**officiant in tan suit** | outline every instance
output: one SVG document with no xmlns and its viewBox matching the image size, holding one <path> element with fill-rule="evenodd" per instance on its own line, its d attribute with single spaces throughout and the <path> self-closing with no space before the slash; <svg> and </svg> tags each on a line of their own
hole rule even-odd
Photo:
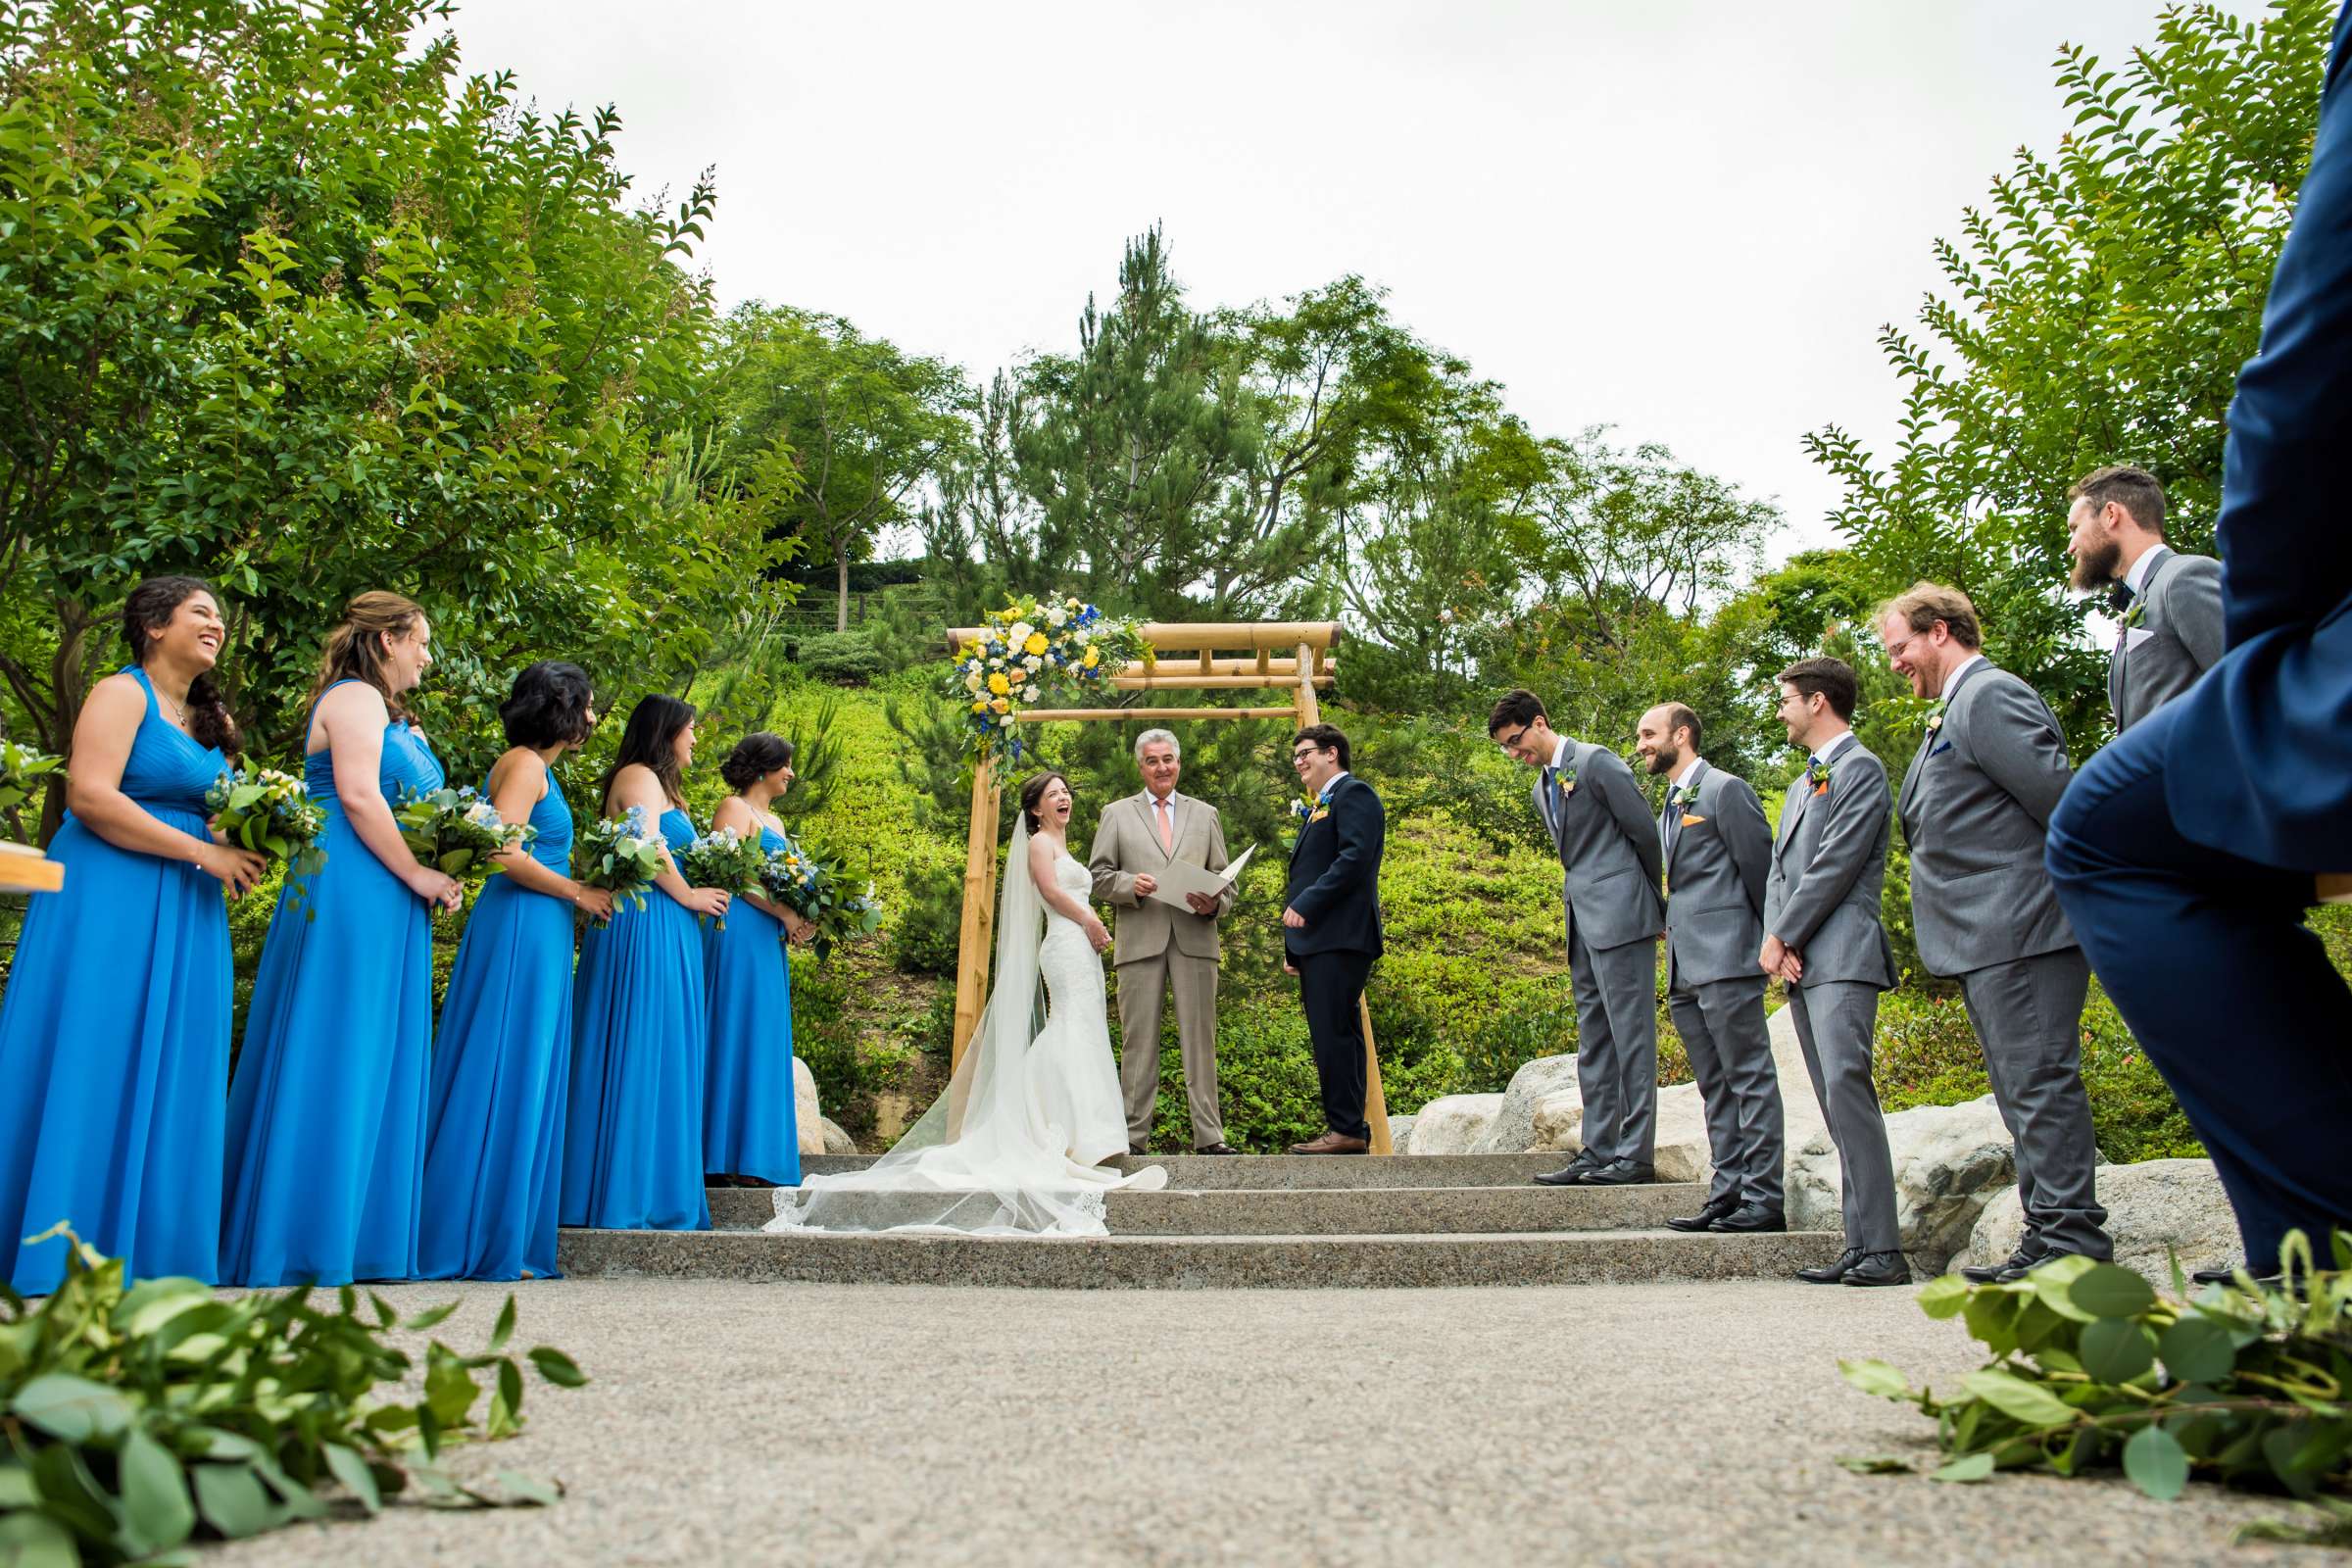
<svg viewBox="0 0 2352 1568">
<path fill-rule="evenodd" d="M 1187 895 L 1190 912 L 1153 898 L 1159 871 L 1176 860 L 1216 873 L 1228 866 L 1228 853 L 1216 808 L 1176 791 L 1181 768 L 1179 744 L 1169 731 L 1152 728 L 1137 738 L 1135 752 L 1146 789 L 1105 806 L 1093 840 L 1090 866 L 1096 898 L 1115 907 L 1115 967 L 1121 1034 L 1121 1075 L 1131 1153 L 1144 1153 L 1153 1124 L 1159 1078 L 1159 1035 L 1163 999 L 1173 994 L 1194 1143 L 1198 1153 L 1236 1154 L 1224 1141 L 1218 1099 L 1215 1048 L 1216 1004 L 1221 950 L 1217 921 L 1231 908 L 1235 891 Z"/>
</svg>

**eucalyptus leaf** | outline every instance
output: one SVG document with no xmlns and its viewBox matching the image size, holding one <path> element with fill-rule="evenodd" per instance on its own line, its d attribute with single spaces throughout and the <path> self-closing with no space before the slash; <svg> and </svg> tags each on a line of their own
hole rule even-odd
<svg viewBox="0 0 2352 1568">
<path fill-rule="evenodd" d="M 53 1520 L 36 1512 L 14 1512 L 0 1516 L 0 1568 L 80 1568 L 81 1561 L 73 1533 Z"/>
<path fill-rule="evenodd" d="M 127 1523 L 143 1542 L 142 1554 L 168 1549 L 187 1539 L 197 1519 L 179 1460 L 146 1432 L 134 1428 L 126 1435 L 118 1457 L 118 1485 Z"/>
<path fill-rule="evenodd" d="M 1840 1373 L 1848 1383 L 1865 1393 L 1879 1396 L 1900 1399 L 1909 1394 L 1908 1380 L 1901 1371 L 1886 1361 L 1877 1359 L 1840 1359 L 1838 1365 Z"/>
<path fill-rule="evenodd" d="M 513 1470 L 500 1470 L 498 1480 L 511 1505 L 552 1506 L 563 1498 L 564 1489 L 559 1483 Z"/>
<path fill-rule="evenodd" d="M 191 1472 L 199 1510 L 206 1522 L 226 1538 L 237 1539 L 257 1535 L 277 1527 L 286 1516 L 278 1504 L 272 1501 L 260 1479 L 248 1464 L 206 1463 L 195 1466 Z"/>
<path fill-rule="evenodd" d="M 72 1374 L 53 1372 L 34 1377 L 19 1391 L 9 1406 L 11 1413 L 55 1438 L 74 1444 L 118 1437 L 131 1421 L 134 1407 L 120 1392 Z"/>
<path fill-rule="evenodd" d="M 561 1350 L 548 1347 L 536 1347 L 528 1351 L 528 1357 L 545 1380 L 560 1387 L 570 1388 L 584 1387 L 590 1381 L 570 1357 Z"/>
<path fill-rule="evenodd" d="M 2163 1331 L 2158 1340 L 2157 1351 L 2168 1373 L 2177 1380 L 2191 1383 L 2215 1383 L 2229 1375 L 2235 1362 L 2236 1349 L 2227 1329 L 2205 1317 L 2193 1314 L 2184 1316 Z"/>
<path fill-rule="evenodd" d="M 1908 1474 L 1913 1472 L 1913 1465 L 1903 1458 L 1887 1455 L 1867 1455 L 1861 1456 L 1845 1455 L 1837 1457 L 1836 1461 L 1840 1467 L 1859 1475 Z"/>
<path fill-rule="evenodd" d="M 2156 1303 L 2155 1292 L 2139 1274 L 2115 1264 L 2101 1262 L 2082 1273 L 2068 1288 L 2068 1296 L 2075 1306 L 2097 1318 L 2126 1319 L 2137 1316 Z"/>
<path fill-rule="evenodd" d="M 2156 1339 L 2143 1325 L 2131 1319 L 2103 1317 L 2083 1328 L 2080 1342 L 2082 1370 L 2101 1383 L 2120 1384 L 2129 1383 L 2153 1369 L 2156 1355 Z"/>
<path fill-rule="evenodd" d="M 381 1495 L 368 1462 L 354 1449 L 338 1444 L 326 1444 L 321 1450 L 330 1473 L 370 1514 L 378 1512 L 382 1505 Z"/>
<path fill-rule="evenodd" d="M 2184 1489 L 2189 1473 L 2188 1457 L 2175 1437 L 2158 1425 L 2151 1424 L 2141 1428 L 2125 1443 L 2122 1460 L 2127 1478 L 2148 1495 L 2158 1500 L 2172 1500 Z"/>
<path fill-rule="evenodd" d="M 1965 1484 L 1984 1482 L 1994 1474 L 1995 1464 L 1992 1454 L 1984 1450 L 1961 1455 L 1934 1472 L 1931 1479 L 1939 1482 Z"/>
<path fill-rule="evenodd" d="M 1961 1380 L 1964 1389 L 2014 1419 L 2033 1427 L 2057 1427 L 2073 1424 L 2080 1413 L 2046 1390 L 2012 1373 L 1988 1368 L 1969 1373 Z"/>
</svg>

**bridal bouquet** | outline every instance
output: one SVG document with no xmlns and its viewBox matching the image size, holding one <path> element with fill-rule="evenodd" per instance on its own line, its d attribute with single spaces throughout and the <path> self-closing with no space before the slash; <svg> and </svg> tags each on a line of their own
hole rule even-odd
<svg viewBox="0 0 2352 1568">
<path fill-rule="evenodd" d="M 882 911 L 870 881 L 862 893 L 848 893 L 838 867 L 789 840 L 785 848 L 768 853 L 761 874 L 766 898 L 810 921 L 816 929 L 810 943 L 820 964 L 838 943 L 875 931 L 881 923 Z"/>
<path fill-rule="evenodd" d="M 745 839 L 731 829 L 715 829 L 695 838 L 678 856 L 679 872 L 690 885 L 721 889 L 732 895 L 759 895 L 764 892 L 763 878 L 767 858 L 758 839 Z M 716 928 L 725 929 L 723 916 L 716 921 Z"/>
<path fill-rule="evenodd" d="M 1019 708 L 1038 703 L 1048 693 L 1108 692 L 1116 675 L 1135 658 L 1151 663 L 1152 655 L 1137 622 L 1107 618 L 1098 608 L 1072 597 L 1052 601 L 1017 595 L 1004 609 L 991 612 L 980 637 L 966 642 L 950 678 L 949 695 L 963 705 L 966 727 L 977 756 L 1017 760 L 1024 749 L 1012 732 Z"/>
<path fill-rule="evenodd" d="M 402 835 L 417 861 L 464 881 L 476 880 L 497 868 L 492 856 L 529 842 L 537 832 L 527 824 L 506 824 L 491 803 L 471 787 L 453 789 L 445 788 L 423 793 L 404 792 L 394 814 Z"/>
<path fill-rule="evenodd" d="M 581 885 L 611 891 L 615 910 L 624 905 L 645 907 L 645 890 L 665 867 L 663 842 L 643 807 L 632 807 L 620 819 L 599 818 L 578 832 L 575 847 L 573 876 Z"/>
<path fill-rule="evenodd" d="M 305 780 L 275 769 L 249 770 L 239 767 L 219 774 L 204 798 L 214 828 L 229 845 L 284 861 L 287 907 L 304 906 L 303 879 L 319 872 L 326 862 L 326 854 L 317 842 L 325 828 L 325 809 L 310 799 Z M 315 917 L 305 906 L 305 919 Z"/>
</svg>

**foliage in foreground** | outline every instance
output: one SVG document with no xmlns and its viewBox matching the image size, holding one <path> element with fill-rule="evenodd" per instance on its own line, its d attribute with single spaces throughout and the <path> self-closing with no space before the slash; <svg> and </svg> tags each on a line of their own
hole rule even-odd
<svg viewBox="0 0 2352 1568">
<path fill-rule="evenodd" d="M 1840 1360 L 1844 1378 L 1866 1393 L 1916 1405 L 1936 1420 L 1944 1462 L 1935 1480 L 1981 1482 L 1999 1469 L 2040 1469 L 2071 1476 L 2118 1462 L 2133 1485 L 2159 1500 L 2177 1497 L 2193 1474 L 2233 1485 L 2282 1489 L 2305 1500 L 2352 1483 L 2352 1240 L 2335 1237 L 2335 1270 L 2317 1270 L 2307 1239 L 2291 1232 L 2282 1248 L 2283 1279 L 2277 1287 L 2241 1278 L 2190 1300 L 2164 1298 L 2131 1269 L 2078 1257 L 2053 1259 L 2015 1284 L 1972 1286 L 1955 1273 L 1933 1282 L 1920 1292 L 1921 1308 L 1936 1320 L 1959 1316 L 1995 1358 L 1963 1378 L 1957 1396 L 1939 1397 L 1883 1360 Z M 1841 1460 L 1857 1471 L 1909 1470 L 1900 1459 Z M 2187 1295 L 2176 1262 L 2174 1289 Z"/>
<path fill-rule="evenodd" d="M 158 1278 L 124 1288 L 122 1260 L 104 1258 L 60 1227 L 76 1256 L 59 1290 L 35 1308 L 0 1285 L 0 1562 L 45 1568 L 90 1563 L 193 1561 L 177 1548 L 195 1538 L 244 1538 L 327 1512 L 319 1488 L 336 1484 L 370 1514 L 391 1494 L 414 1487 L 428 1506 L 552 1504 L 561 1486 L 509 1471 L 500 1473 L 501 1495 L 456 1482 L 435 1463 L 446 1444 L 513 1436 L 522 1424 L 523 1378 L 517 1358 L 507 1351 L 517 1314 L 511 1295 L 481 1354 L 463 1356 L 435 1340 L 426 1349 L 420 1394 L 411 1402 L 398 1396 L 414 1358 L 388 1342 L 389 1331 L 423 1332 L 451 1315 L 455 1301 L 403 1319 L 382 1296 L 341 1288 L 332 1311 L 314 1305 L 310 1290 L 222 1299 L 195 1279 Z M 539 1346 L 527 1355 L 545 1382 L 576 1388 L 587 1380 L 564 1352 Z M 479 1413 L 477 1372 L 491 1375 L 489 1400 Z"/>
</svg>

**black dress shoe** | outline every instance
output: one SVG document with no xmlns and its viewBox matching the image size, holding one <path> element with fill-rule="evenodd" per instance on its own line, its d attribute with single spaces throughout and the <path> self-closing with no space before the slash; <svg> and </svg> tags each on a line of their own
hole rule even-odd
<svg viewBox="0 0 2352 1568">
<path fill-rule="evenodd" d="M 1584 1177 L 1581 1185 L 1593 1186 L 1619 1186 L 1651 1184 L 1656 1180 L 1653 1166 L 1627 1159 L 1617 1159 L 1591 1171 Z"/>
<path fill-rule="evenodd" d="M 1848 1247 L 1834 1262 L 1798 1269 L 1795 1276 L 1799 1281 L 1810 1284 L 1833 1285 L 1840 1283 L 1848 1272 L 1866 1255 L 1862 1249 Z"/>
<path fill-rule="evenodd" d="M 1786 1232 L 1787 1225 L 1783 1209 L 1752 1201 L 1743 1203 L 1725 1216 L 1714 1221 L 1709 1228 L 1714 1233 L 1763 1233 Z"/>
<path fill-rule="evenodd" d="M 2237 1269 L 2245 1265 L 2229 1265 L 2220 1267 L 2197 1270 L 2188 1275 L 2189 1282 L 2198 1285 L 2230 1284 L 2234 1280 Z"/>
<path fill-rule="evenodd" d="M 2013 1257 L 2009 1265 L 2003 1268 L 1996 1277 L 1998 1283 L 2015 1283 L 2025 1278 L 2032 1270 L 2052 1259 L 2073 1254 L 2055 1250 L 2041 1252 L 2023 1261 Z"/>
<path fill-rule="evenodd" d="M 1131 1143 L 1128 1148 L 1128 1153 L 1132 1156 L 1145 1156 L 1148 1152 L 1148 1146 L 1144 1144 Z"/>
<path fill-rule="evenodd" d="M 1879 1287 L 1907 1286 L 1915 1282 L 1904 1254 L 1900 1251 L 1865 1252 L 1844 1275 L 1841 1284 L 1850 1287 Z"/>
<path fill-rule="evenodd" d="M 1665 1222 L 1669 1228 L 1682 1232 L 1702 1232 L 1740 1206 L 1736 1196 L 1709 1199 L 1694 1215 L 1671 1217 Z"/>
<path fill-rule="evenodd" d="M 1965 1266 L 1958 1271 L 1970 1283 L 1984 1284 L 2000 1282 L 2013 1271 L 2019 1276 L 2049 1253 L 2021 1247 L 2002 1262 Z"/>
<path fill-rule="evenodd" d="M 1604 1163 L 1589 1150 L 1581 1150 L 1567 1165 L 1554 1172 L 1540 1174 L 1531 1179 L 1537 1184 L 1550 1186 L 1567 1186 L 1582 1185 L 1586 1177 Z"/>
<path fill-rule="evenodd" d="M 1240 1152 L 1223 1141 L 1197 1149 L 1194 1153 L 1201 1155 L 1238 1155 Z"/>
</svg>

